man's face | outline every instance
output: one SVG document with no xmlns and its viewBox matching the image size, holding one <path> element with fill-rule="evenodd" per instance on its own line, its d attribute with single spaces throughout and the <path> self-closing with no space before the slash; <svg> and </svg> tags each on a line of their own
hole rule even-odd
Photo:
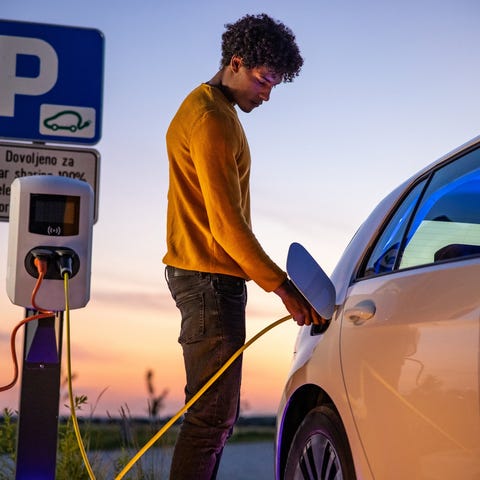
<svg viewBox="0 0 480 480">
<path fill-rule="evenodd" d="M 265 101 L 269 101 L 271 90 L 282 81 L 282 77 L 264 66 L 246 68 L 242 63 L 240 58 L 239 62 L 234 69 L 234 73 L 230 89 L 234 101 L 242 111 L 249 113 L 255 108 L 261 105 Z"/>
</svg>

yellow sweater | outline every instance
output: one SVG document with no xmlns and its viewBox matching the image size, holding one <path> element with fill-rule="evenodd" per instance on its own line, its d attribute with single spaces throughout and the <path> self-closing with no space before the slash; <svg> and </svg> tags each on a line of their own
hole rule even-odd
<svg viewBox="0 0 480 480">
<path fill-rule="evenodd" d="M 172 121 L 166 135 L 169 164 L 169 183 L 167 221 L 167 252 L 163 259 L 166 264 L 184 269 L 233 275 L 253 280 L 266 291 L 275 290 L 286 278 L 286 274 L 266 254 L 251 230 L 249 177 L 251 159 L 246 137 L 234 107 L 219 89 L 203 83 L 187 96 Z"/>
</svg>

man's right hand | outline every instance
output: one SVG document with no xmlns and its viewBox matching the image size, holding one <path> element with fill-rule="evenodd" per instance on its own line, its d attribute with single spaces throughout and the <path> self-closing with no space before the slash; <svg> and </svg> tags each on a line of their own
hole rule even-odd
<svg viewBox="0 0 480 480">
<path fill-rule="evenodd" d="M 290 313 L 299 326 L 315 324 L 316 325 L 323 325 L 328 321 L 320 316 L 313 308 L 288 278 L 287 280 L 276 289 L 274 291 L 281 299 L 289 313 Z"/>
</svg>

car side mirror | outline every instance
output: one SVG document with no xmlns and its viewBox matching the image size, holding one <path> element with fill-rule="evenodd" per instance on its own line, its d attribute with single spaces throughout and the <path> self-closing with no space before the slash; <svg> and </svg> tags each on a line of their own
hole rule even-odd
<svg viewBox="0 0 480 480">
<path fill-rule="evenodd" d="M 287 259 L 287 272 L 291 280 L 297 288 L 317 312 L 321 316 L 326 319 L 331 319 L 335 310 L 336 294 L 335 287 L 329 278 L 307 250 L 303 246 L 298 243 L 292 243 L 289 249 Z"/>
</svg>

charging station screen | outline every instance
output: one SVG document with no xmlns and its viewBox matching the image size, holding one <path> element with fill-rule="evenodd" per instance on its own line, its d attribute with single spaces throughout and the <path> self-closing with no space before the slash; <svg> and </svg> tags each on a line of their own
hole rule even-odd
<svg viewBox="0 0 480 480">
<path fill-rule="evenodd" d="M 52 236 L 67 236 L 78 235 L 79 231 L 80 196 L 45 194 L 30 194 L 30 201 L 29 232 L 34 233 Z"/>
</svg>

